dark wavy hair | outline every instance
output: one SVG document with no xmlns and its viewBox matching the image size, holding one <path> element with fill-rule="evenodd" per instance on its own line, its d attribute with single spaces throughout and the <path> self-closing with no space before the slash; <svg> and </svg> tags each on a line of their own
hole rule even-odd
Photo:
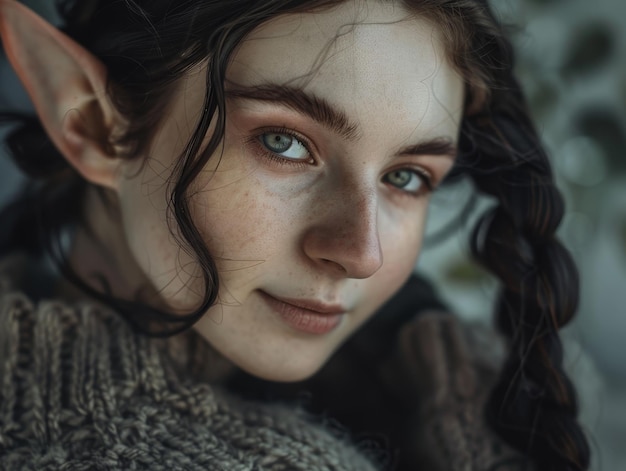
<svg viewBox="0 0 626 471">
<path fill-rule="evenodd" d="M 564 212 L 563 200 L 555 186 L 550 164 L 531 121 L 525 100 L 513 73 L 513 53 L 503 31 L 484 0 L 396 0 L 412 11 L 438 24 L 443 34 L 451 63 L 465 79 L 467 94 L 460 136 L 460 154 L 452 176 L 467 175 L 479 191 L 495 198 L 498 204 L 481 218 L 470 240 L 474 258 L 502 280 L 494 315 L 496 327 L 508 340 L 509 354 L 485 409 L 492 428 L 509 444 L 526 454 L 540 470 L 587 470 L 590 458 L 588 444 L 576 419 L 578 407 L 575 392 L 563 369 L 563 354 L 558 332 L 575 315 L 578 299 L 578 278 L 574 262 L 554 234 Z M 194 65 L 208 60 L 204 112 L 174 171 L 169 206 L 179 230 L 181 246 L 194 254 L 205 278 L 204 302 L 195 312 L 183 317 L 157 311 L 136 301 L 122 300 L 107 292 L 98 292 L 81 281 L 65 266 L 66 274 L 94 296 L 115 308 L 139 329 L 154 318 L 178 327 L 161 332 L 169 334 L 191 327 L 216 300 L 218 289 L 217 269 L 191 217 L 188 202 L 190 186 L 223 139 L 225 124 L 224 80 L 230 56 L 244 37 L 260 24 L 280 14 L 326 9 L 345 0 L 130 0 L 58 0 L 59 9 L 64 22 L 63 30 L 99 58 L 109 70 L 108 91 L 119 111 L 126 117 L 131 128 L 115 142 L 127 150 L 124 158 L 132 159 L 144 151 L 163 115 L 177 80 Z M 36 117 L 4 114 L 2 119 L 19 122 L 6 139 L 15 162 L 36 182 L 3 212 L 2 219 L 13 217 L 15 229 L 2 241 L 3 249 L 45 247 L 63 261 L 59 240 L 62 227 L 82 222 L 81 199 L 89 186 L 72 170 L 51 143 Z M 32 220 L 39 220 L 43 239 L 21 237 Z M 205 152 L 200 152 L 201 143 L 214 116 L 216 125 Z"/>
</svg>

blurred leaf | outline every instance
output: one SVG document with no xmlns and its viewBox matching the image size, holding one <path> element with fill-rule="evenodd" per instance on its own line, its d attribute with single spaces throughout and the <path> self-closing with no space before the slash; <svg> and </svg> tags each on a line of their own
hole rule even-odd
<svg viewBox="0 0 626 471">
<path fill-rule="evenodd" d="M 469 260 L 460 260 L 451 264 L 446 268 L 444 270 L 444 276 L 447 281 L 451 283 L 462 284 L 470 284 L 475 285 L 480 284 L 491 279 L 490 274 L 477 264 Z"/>
<path fill-rule="evenodd" d="M 564 76 L 569 77 L 595 71 L 610 60 L 615 50 L 615 44 L 612 29 L 607 24 L 599 22 L 587 25 L 580 31 L 573 35 L 574 40 L 569 49 L 562 71 Z"/>
<path fill-rule="evenodd" d="M 622 218 L 620 230 L 620 238 L 621 246 L 624 256 L 626 256 L 626 217 Z"/>
<path fill-rule="evenodd" d="M 626 111 L 626 75 L 622 75 L 620 80 L 621 84 L 621 93 L 622 105 L 621 109 Z"/>
<path fill-rule="evenodd" d="M 568 182 L 586 188 L 595 186 L 606 180 L 607 174 L 607 165 L 604 150 L 595 140 L 586 136 L 574 136 L 566 141 L 558 155 L 557 164 L 558 173 L 565 178 Z"/>
<path fill-rule="evenodd" d="M 626 147 L 626 131 L 621 123 L 621 119 L 608 109 L 597 107 L 582 110 L 575 119 L 575 128 L 583 135 L 588 136 L 596 141 L 600 146 L 607 157 L 609 170 L 612 174 L 626 173 L 626 159 L 624 155 Z"/>
<path fill-rule="evenodd" d="M 527 0 L 527 3 L 542 6 L 546 6 L 560 3 L 561 2 L 565 0 Z"/>
<path fill-rule="evenodd" d="M 558 90 L 551 84 L 545 81 L 537 80 L 536 88 L 532 92 L 529 97 L 530 106 L 533 111 L 535 117 L 543 121 L 552 110 L 556 109 L 558 102 Z"/>
</svg>

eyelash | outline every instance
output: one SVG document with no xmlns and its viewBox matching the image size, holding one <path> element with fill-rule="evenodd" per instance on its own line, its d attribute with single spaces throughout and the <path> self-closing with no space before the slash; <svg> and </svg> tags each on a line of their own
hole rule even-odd
<svg viewBox="0 0 626 471">
<path fill-rule="evenodd" d="M 260 152 L 266 158 L 277 164 L 295 166 L 296 168 L 309 166 L 315 164 L 315 160 L 311 151 L 311 145 L 309 140 L 299 133 L 291 129 L 283 127 L 277 128 L 266 128 L 250 137 L 247 141 L 255 147 L 256 151 Z M 261 141 L 262 136 L 269 133 L 280 134 L 287 135 L 301 143 L 310 155 L 310 159 L 300 161 L 282 157 L 266 148 Z M 425 170 L 411 167 L 402 167 L 390 170 L 386 175 L 392 172 L 406 170 L 414 174 L 421 180 L 426 189 L 420 189 L 416 192 L 402 190 L 401 188 L 396 187 L 402 194 L 416 198 L 421 196 L 425 193 L 430 193 L 436 190 L 436 186 L 430 173 Z"/>
</svg>

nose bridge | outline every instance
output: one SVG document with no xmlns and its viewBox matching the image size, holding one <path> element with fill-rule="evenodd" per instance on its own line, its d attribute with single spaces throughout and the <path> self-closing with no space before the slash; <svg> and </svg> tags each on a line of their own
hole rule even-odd
<svg viewBox="0 0 626 471">
<path fill-rule="evenodd" d="M 355 243 L 364 244 L 378 243 L 378 226 L 377 222 L 378 214 L 378 202 L 375 192 L 369 189 L 360 189 L 353 187 L 340 192 L 337 198 L 337 213 L 335 217 L 340 221 L 337 226 L 338 233 L 342 233 Z"/>
<path fill-rule="evenodd" d="M 334 192 L 327 192 L 324 203 L 327 207 L 320 220 L 316 221 L 309 240 L 308 253 L 310 257 L 328 266 L 340 267 L 347 277 L 354 278 L 366 278 L 374 274 L 382 264 L 383 260 L 379 237 L 378 218 L 378 197 L 375 189 L 355 184 L 348 184 L 344 183 Z"/>
</svg>

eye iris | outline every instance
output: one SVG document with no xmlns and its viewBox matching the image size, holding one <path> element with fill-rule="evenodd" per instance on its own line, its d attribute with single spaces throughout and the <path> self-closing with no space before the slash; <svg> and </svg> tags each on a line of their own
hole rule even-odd
<svg viewBox="0 0 626 471">
<path fill-rule="evenodd" d="M 268 148 L 274 152 L 278 153 L 282 153 L 288 150 L 292 146 L 293 142 L 293 137 L 283 134 L 269 133 L 264 135 L 263 136 L 263 142 Z"/>
<path fill-rule="evenodd" d="M 395 186 L 400 187 L 404 187 L 410 183 L 412 176 L 411 172 L 404 170 L 400 170 L 392 172 L 388 175 L 388 181 Z"/>
</svg>

